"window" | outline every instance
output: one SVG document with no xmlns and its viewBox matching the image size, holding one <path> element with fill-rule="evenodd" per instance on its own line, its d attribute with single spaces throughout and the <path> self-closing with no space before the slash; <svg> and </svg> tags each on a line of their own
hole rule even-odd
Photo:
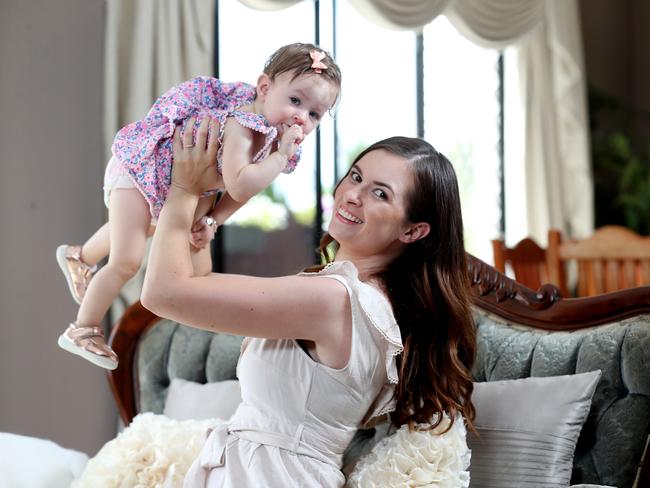
<svg viewBox="0 0 650 488">
<path fill-rule="evenodd" d="M 313 229 L 316 211 L 316 138 L 312 134 L 302 145 L 302 158 L 296 170 L 290 175 L 281 174 L 266 192 L 253 198 L 229 221 L 229 225 L 219 232 L 223 234 L 221 242 L 217 243 L 216 255 L 222 257 L 221 269 L 227 272 L 272 276 L 296 272 L 315 259 L 315 242 Z M 263 11 L 250 9 L 236 0 L 217 0 L 217 43 L 218 75 L 222 80 L 233 81 L 241 80 L 254 84 L 270 54 L 280 46 L 302 39 L 313 41 L 315 37 L 315 10 L 312 2 L 302 2 L 281 11 Z M 292 29 L 278 29 L 276 25 L 290 25 Z M 236 50 L 229 44 L 229 40 L 236 40 Z M 248 36 L 249 42 L 241 42 L 241 36 Z"/>
<path fill-rule="evenodd" d="M 455 168 L 459 184 L 465 231 L 465 245 L 469 252 L 488 262 L 492 261 L 492 250 L 490 240 L 497 236 L 501 214 L 499 199 L 500 194 L 498 141 L 499 137 L 498 115 L 500 110 L 498 94 L 499 78 L 498 67 L 499 51 L 481 48 L 458 34 L 445 16 L 439 16 L 423 29 L 424 89 L 424 138 L 449 158 Z"/>
<path fill-rule="evenodd" d="M 412 32 L 387 30 L 372 23 L 356 11 L 348 1 L 338 1 L 337 6 L 336 26 L 337 42 L 336 60 L 342 70 L 343 80 L 341 105 L 337 115 L 337 122 L 339 146 L 339 174 L 344 174 L 355 156 L 368 145 L 384 138 L 396 135 L 415 137 L 417 133 L 416 60 L 415 54 L 416 38 Z"/>
<path fill-rule="evenodd" d="M 499 202 L 499 115 L 501 108 L 498 93 L 500 79 L 497 67 L 499 52 L 478 47 L 459 35 L 443 15 L 424 28 L 421 38 L 411 31 L 391 31 L 375 25 L 360 15 L 348 1 L 302 2 L 281 11 L 254 11 L 235 0 L 217 0 L 217 76 L 226 81 L 241 80 L 254 83 L 269 55 L 280 46 L 299 40 L 316 43 L 333 53 L 343 73 L 341 103 L 335 118 L 324 117 L 317 136 L 310 135 L 303 144 L 302 160 L 293 175 L 280 175 L 265 194 L 257 196 L 235 215 L 223 230 L 216 247 L 223 271 L 259 275 L 276 275 L 296 272 L 317 259 L 315 251 L 318 237 L 330 218 L 334 183 L 346 172 L 352 159 L 369 144 L 392 135 L 416 136 L 420 134 L 451 160 L 457 170 L 463 208 L 467 250 L 485 260 L 491 261 L 490 240 L 498 235 L 501 212 Z M 249 42 L 237 42 L 235 50 L 228 42 L 243 35 L 249 38 Z M 418 41 L 423 53 L 420 66 L 417 57 Z M 292 27 L 278 30 L 277 25 Z"/>
</svg>

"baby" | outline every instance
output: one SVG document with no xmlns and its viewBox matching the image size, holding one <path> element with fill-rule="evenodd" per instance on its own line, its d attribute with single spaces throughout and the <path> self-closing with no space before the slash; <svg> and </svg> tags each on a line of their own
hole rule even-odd
<svg viewBox="0 0 650 488">
<path fill-rule="evenodd" d="M 184 131 L 194 131 L 197 124 L 210 122 L 211 129 L 218 131 L 219 147 L 215 164 L 214 189 L 205 193 L 198 206 L 188 245 L 193 249 L 194 274 L 203 275 L 211 271 L 209 244 L 218 225 L 253 196 L 265 188 L 282 172 L 291 173 L 299 162 L 301 141 L 317 127 L 321 119 L 337 102 L 341 85 L 341 72 L 329 54 L 310 44 L 295 43 L 282 47 L 269 58 L 255 86 L 240 82 L 226 83 L 214 78 L 200 77 L 175 86 L 157 100 L 144 119 L 127 125 L 117 133 L 112 148 L 113 155 L 106 168 L 104 187 L 105 201 L 109 210 L 108 223 L 96 231 L 83 246 L 62 245 L 57 248 L 56 257 L 75 301 L 80 304 L 76 319 L 58 339 L 59 346 L 106 369 L 115 369 L 118 364 L 118 357 L 106 343 L 100 323 L 122 287 L 138 270 L 144 256 L 147 237 L 152 234 L 171 182 L 172 159 L 172 137 L 177 125 Z M 96 272 L 96 264 L 107 256 L 108 263 Z M 221 221 L 216 222 L 216 206 L 220 208 Z M 215 207 L 215 196 L 219 192 L 221 196 Z"/>
</svg>

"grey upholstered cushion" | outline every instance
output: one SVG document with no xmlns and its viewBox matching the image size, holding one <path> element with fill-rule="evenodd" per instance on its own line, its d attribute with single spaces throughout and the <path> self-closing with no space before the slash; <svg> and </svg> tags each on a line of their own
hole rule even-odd
<svg viewBox="0 0 650 488">
<path fill-rule="evenodd" d="M 475 423 L 478 435 L 470 431 L 468 441 L 472 454 L 470 471 L 472 488 L 519 488 L 525 486 L 560 488 L 568 486 L 571 476 L 574 452 L 579 434 L 590 410 L 591 400 L 600 375 L 600 371 L 578 374 L 547 377 L 534 377 L 518 379 L 476 383 L 472 398 L 477 413 Z"/>
<path fill-rule="evenodd" d="M 478 339 L 477 359 L 473 373 L 476 381 L 490 381 L 538 376 L 553 376 L 591 371 L 601 369 L 602 375 L 593 397 L 591 411 L 579 438 L 575 453 L 571 484 L 586 483 L 624 487 L 632 487 L 650 427 L 650 316 L 640 316 L 620 322 L 572 332 L 546 332 L 512 325 L 477 309 L 475 315 Z"/>
<path fill-rule="evenodd" d="M 136 361 L 139 394 L 137 400 L 137 408 L 139 412 L 148 411 L 162 414 L 168 387 L 174 377 L 200 383 L 213 382 L 236 379 L 236 366 L 239 356 L 242 337 L 209 332 L 181 325 L 168 319 L 163 319 L 145 333 L 139 344 Z"/>
</svg>

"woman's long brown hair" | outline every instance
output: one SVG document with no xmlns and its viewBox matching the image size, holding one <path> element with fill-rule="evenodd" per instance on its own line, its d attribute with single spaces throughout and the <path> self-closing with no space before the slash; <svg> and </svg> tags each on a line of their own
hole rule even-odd
<svg viewBox="0 0 650 488">
<path fill-rule="evenodd" d="M 398 358 L 399 381 L 395 392 L 396 408 L 390 417 L 395 426 L 406 424 L 413 428 L 418 424 L 424 424 L 432 428 L 440 424 L 444 413 L 448 414 L 452 423 L 460 413 L 471 427 L 475 411 L 470 399 L 473 388 L 471 371 L 476 351 L 476 337 L 470 310 L 469 288 L 460 200 L 455 172 L 448 159 L 423 140 L 403 137 L 393 137 L 377 142 L 366 149 L 355 159 L 354 164 L 371 151 L 381 149 L 404 158 L 412 166 L 414 186 L 407 198 L 406 216 L 410 223 L 428 222 L 431 231 L 426 237 L 406 246 L 404 252 L 376 276 L 384 285 L 391 303 L 396 320 L 400 328 L 404 350 Z M 326 260 L 332 260 L 327 247 L 335 240 L 326 233 L 319 246 Z"/>
</svg>

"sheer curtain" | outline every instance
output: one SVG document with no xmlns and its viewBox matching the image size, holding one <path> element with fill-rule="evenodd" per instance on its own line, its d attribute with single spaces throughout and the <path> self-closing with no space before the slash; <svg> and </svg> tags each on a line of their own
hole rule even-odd
<svg viewBox="0 0 650 488">
<path fill-rule="evenodd" d="M 584 238 L 592 234 L 594 226 L 593 192 L 587 107 L 585 69 L 579 23 L 578 5 L 575 1 L 549 0 L 544 3 L 545 13 L 543 20 L 519 45 L 519 69 L 522 89 L 525 123 L 525 162 L 528 233 L 541 243 L 546 243 L 548 228 L 561 229 L 565 237 Z"/>
</svg>

